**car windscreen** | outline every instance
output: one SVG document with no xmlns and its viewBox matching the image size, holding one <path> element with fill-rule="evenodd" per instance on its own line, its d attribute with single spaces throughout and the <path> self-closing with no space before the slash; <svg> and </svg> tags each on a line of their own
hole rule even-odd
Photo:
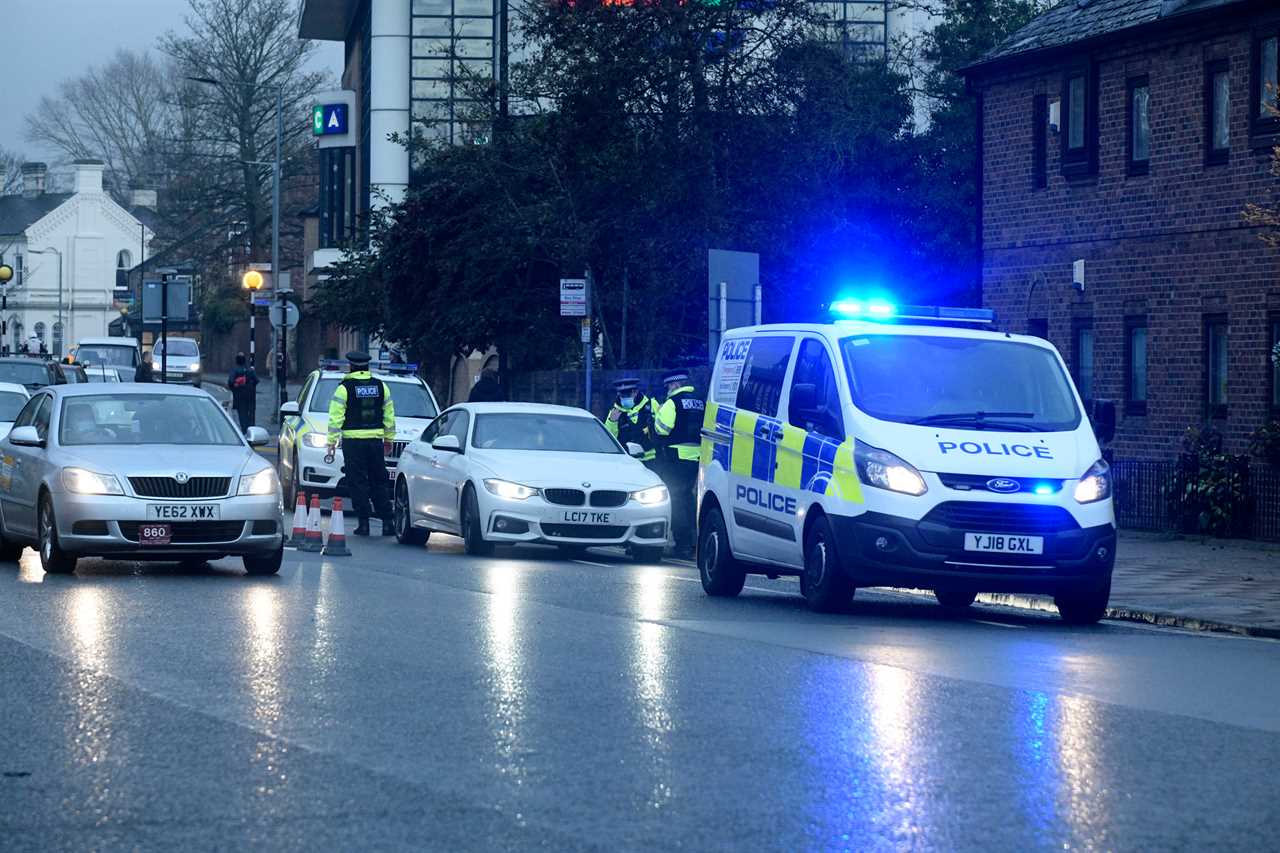
<svg viewBox="0 0 1280 853">
<path fill-rule="evenodd" d="M 432 419 L 439 413 L 424 387 L 415 382 L 385 382 L 390 391 L 396 417 Z M 333 395 L 342 379 L 320 379 L 308 407 L 308 412 L 321 413 L 327 412 Z"/>
<path fill-rule="evenodd" d="M 93 383 L 113 383 L 119 381 L 119 376 L 114 368 L 98 367 L 89 366 L 86 370 L 87 381 Z"/>
<path fill-rule="evenodd" d="M 51 383 L 47 366 L 42 362 L 16 362 L 0 362 L 0 381 L 11 382 L 28 386 L 44 386 Z"/>
<path fill-rule="evenodd" d="M 1021 431 L 1068 431 L 1079 425 L 1080 415 L 1069 381 L 1056 356 L 1048 349 L 1022 342 L 975 338 L 897 334 L 893 335 L 860 335 L 842 340 L 842 349 L 848 370 L 853 402 L 859 409 L 880 420 L 963 429 L 1001 429 Z"/>
<path fill-rule="evenodd" d="M 113 395 L 74 396 L 65 398 L 62 404 L 59 432 L 59 442 L 67 446 L 90 445 L 140 445 L 155 444 L 232 446 L 244 444 L 241 435 L 214 401 L 204 396 L 164 394 Z"/>
<path fill-rule="evenodd" d="M 28 398 L 24 395 L 13 392 L 0 392 L 0 422 L 12 422 L 16 420 L 18 414 L 27 402 Z"/>
<path fill-rule="evenodd" d="M 172 356 L 187 357 L 199 357 L 199 348 L 195 341 L 189 339 L 179 338 L 159 342 L 154 353 L 164 353 L 167 348 L 168 355 Z"/>
<path fill-rule="evenodd" d="M 471 445 L 480 449 L 548 451 L 617 454 L 622 452 L 618 444 L 595 418 L 578 416 L 534 413 L 489 413 L 476 415 Z"/>
<path fill-rule="evenodd" d="M 135 366 L 137 358 L 137 350 L 131 346 L 97 345 L 81 345 L 76 352 L 76 358 L 83 364 L 91 365 L 100 364 L 119 366 Z"/>
</svg>

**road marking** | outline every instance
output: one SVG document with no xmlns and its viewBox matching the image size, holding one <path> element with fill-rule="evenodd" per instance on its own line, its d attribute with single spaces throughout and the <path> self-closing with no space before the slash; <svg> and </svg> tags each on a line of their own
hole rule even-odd
<svg viewBox="0 0 1280 853">
<path fill-rule="evenodd" d="M 769 594 L 789 596 L 794 595 L 791 592 L 752 586 L 744 586 L 743 589 L 757 592 L 761 592 Z M 690 578 L 673 574 L 666 575 L 673 579 L 693 583 L 701 584 L 700 578 Z"/>
<path fill-rule="evenodd" d="M 573 561 L 580 564 L 582 564 L 606 569 L 610 569 L 614 568 L 616 564 L 605 564 L 584 560 L 578 559 Z"/>
<path fill-rule="evenodd" d="M 970 619 L 971 622 L 997 627 L 1013 629 L 1025 629 L 1026 625 L 1019 625 L 1003 623 L 993 621 L 978 619 Z"/>
</svg>

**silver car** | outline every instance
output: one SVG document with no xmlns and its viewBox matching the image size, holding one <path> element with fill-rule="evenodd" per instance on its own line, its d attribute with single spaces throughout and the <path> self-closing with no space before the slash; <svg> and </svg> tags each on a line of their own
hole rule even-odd
<svg viewBox="0 0 1280 853">
<path fill-rule="evenodd" d="M 187 383 L 199 388 L 202 381 L 202 366 L 199 345 L 194 339 L 174 337 L 156 341 L 151 352 L 152 365 L 156 382 L 160 382 L 162 372 L 168 383 Z"/>
<path fill-rule="evenodd" d="M 249 574 L 275 574 L 283 558 L 282 495 L 275 471 L 252 447 L 268 443 L 266 430 L 251 427 L 247 441 L 219 404 L 205 392 L 187 387 L 129 383 L 112 385 L 86 384 L 51 386 L 36 392 L 18 415 L 12 430 L 0 443 L 0 560 L 15 561 L 24 545 L 37 546 L 45 572 L 72 573 L 78 558 L 90 556 L 194 562 L 240 555 Z"/>
</svg>

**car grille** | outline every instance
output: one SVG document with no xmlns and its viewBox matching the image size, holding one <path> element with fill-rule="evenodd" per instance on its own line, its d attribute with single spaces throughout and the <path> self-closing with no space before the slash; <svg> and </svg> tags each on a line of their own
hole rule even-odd
<svg viewBox="0 0 1280 853">
<path fill-rule="evenodd" d="M 135 494 L 141 497 L 179 499 L 192 499 L 222 497 L 227 494 L 230 483 L 230 477 L 192 477 L 184 484 L 171 477 L 130 477 L 129 480 Z"/>
<path fill-rule="evenodd" d="M 549 503 L 567 506 L 583 506 L 586 501 L 585 493 L 581 490 L 576 489 L 550 488 L 542 490 L 543 496 Z"/>
<path fill-rule="evenodd" d="M 1037 489 L 1047 489 L 1049 494 L 1061 491 L 1062 479 L 1030 478 L 960 474 L 938 473 L 938 477 L 943 484 L 949 488 L 966 491 L 998 491 L 988 485 L 994 480 L 1005 480 L 1018 485 L 1016 489 L 1001 489 L 997 493 L 1036 493 Z"/>
<path fill-rule="evenodd" d="M 613 525 L 557 524 L 544 524 L 540 525 L 544 534 L 551 538 L 582 539 L 619 539 L 627 533 L 627 526 Z"/>
<path fill-rule="evenodd" d="M 922 520 L 921 524 L 932 523 L 963 531 L 1041 535 L 1078 529 L 1079 526 L 1069 512 L 1062 507 L 1043 505 L 953 501 L 939 504 Z"/>
<path fill-rule="evenodd" d="M 389 461 L 397 460 L 401 457 L 409 442 L 405 441 L 393 441 L 391 451 L 386 458 Z"/>
<path fill-rule="evenodd" d="M 590 505 L 593 507 L 619 507 L 625 504 L 629 496 L 627 492 L 623 491 L 601 490 L 592 492 L 590 496 Z"/>
<path fill-rule="evenodd" d="M 227 521 L 205 522 L 194 521 L 190 522 L 171 522 L 171 544 L 197 544 L 233 542 L 241 537 L 245 525 L 245 521 Z M 124 538 L 133 542 L 139 541 L 139 529 L 144 522 L 132 521 L 120 521 L 119 525 Z"/>
</svg>

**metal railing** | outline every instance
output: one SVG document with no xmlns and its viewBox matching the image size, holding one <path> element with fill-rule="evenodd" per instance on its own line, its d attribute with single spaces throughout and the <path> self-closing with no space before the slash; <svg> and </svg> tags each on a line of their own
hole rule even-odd
<svg viewBox="0 0 1280 853">
<path fill-rule="evenodd" d="M 1280 541 L 1280 469 L 1270 465 L 1250 464 L 1248 457 L 1229 457 L 1214 473 L 1212 481 L 1216 494 L 1213 504 L 1222 509 L 1225 517 L 1211 519 L 1209 502 L 1202 489 L 1210 472 L 1201 472 L 1194 456 L 1175 460 L 1115 460 L 1112 465 L 1117 523 L 1123 529 L 1200 533 L 1208 527 L 1220 535 Z"/>
</svg>

